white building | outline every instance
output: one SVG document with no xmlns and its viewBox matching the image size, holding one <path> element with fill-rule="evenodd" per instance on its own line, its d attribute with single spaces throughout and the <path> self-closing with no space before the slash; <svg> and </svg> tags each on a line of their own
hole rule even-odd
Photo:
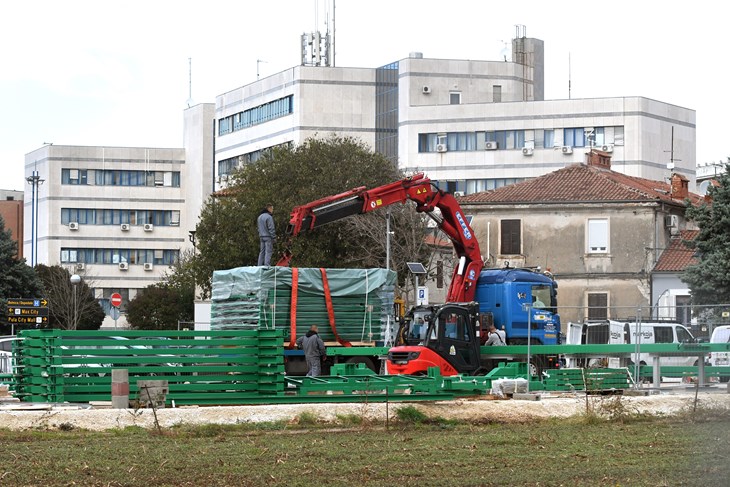
<svg viewBox="0 0 730 487">
<path fill-rule="evenodd" d="M 544 100 L 544 60 L 542 40 L 526 38 L 513 39 L 512 62 L 428 59 L 415 52 L 407 58 L 376 69 L 312 66 L 297 66 L 218 96 L 215 109 L 216 127 L 215 157 L 217 185 L 225 185 L 226 176 L 235 166 L 256 160 L 265 149 L 282 144 L 297 144 L 312 136 L 334 133 L 358 137 L 408 172 L 424 171 L 445 190 L 472 193 L 543 175 L 572 163 L 582 162 L 591 145 L 612 154 L 612 168 L 630 175 L 659 181 L 669 176 L 668 164 L 695 184 L 695 111 L 638 96 L 613 98 Z"/>
<path fill-rule="evenodd" d="M 177 261 L 182 251 L 193 247 L 190 232 L 194 231 L 202 204 L 212 190 L 212 144 L 213 104 L 202 104 L 185 110 L 184 148 L 85 147 L 81 146 L 46 145 L 27 154 L 25 160 L 25 176 L 37 178 L 35 202 L 32 190 L 25 193 L 25 228 L 24 251 L 29 263 L 64 266 L 87 281 L 99 299 L 108 300 L 113 292 L 123 296 L 122 310 L 139 290 L 158 281 L 168 268 Z"/>
</svg>

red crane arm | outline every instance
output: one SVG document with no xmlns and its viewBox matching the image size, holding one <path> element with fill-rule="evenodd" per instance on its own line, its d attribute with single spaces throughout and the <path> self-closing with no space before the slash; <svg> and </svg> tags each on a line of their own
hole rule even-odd
<svg viewBox="0 0 730 487">
<path fill-rule="evenodd" d="M 422 172 L 401 180 L 371 189 L 360 187 L 335 195 L 323 198 L 297 207 L 292 211 L 287 231 L 292 237 L 304 232 L 311 231 L 320 226 L 352 215 L 367 213 L 397 203 L 404 203 L 409 200 L 415 202 L 417 211 L 427 213 L 450 239 L 459 258 L 459 263 L 454 270 L 447 298 L 448 302 L 465 302 L 473 300 L 476 288 L 475 284 L 483 267 L 483 263 L 478 242 L 474 233 L 454 196 L 434 187 L 429 179 Z M 288 265 L 292 254 L 286 254 L 276 265 Z M 437 207 L 440 211 L 440 216 L 433 212 Z"/>
</svg>

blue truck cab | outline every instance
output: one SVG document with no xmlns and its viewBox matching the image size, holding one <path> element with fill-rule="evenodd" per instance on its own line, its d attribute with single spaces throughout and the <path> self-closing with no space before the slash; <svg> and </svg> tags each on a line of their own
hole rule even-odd
<svg viewBox="0 0 730 487">
<path fill-rule="evenodd" d="M 557 312 L 557 283 L 548 275 L 528 269 L 504 268 L 483 270 L 478 280 L 475 299 L 479 304 L 479 311 L 482 318 L 482 328 L 486 328 L 486 322 L 492 320 L 496 327 L 505 331 L 509 345 L 526 344 L 528 340 L 528 309 L 531 314 L 529 321 L 531 326 L 529 335 L 530 343 L 549 345 L 560 344 L 560 318 Z M 481 334 L 486 339 L 486 333 Z M 528 304 L 532 305 L 529 309 Z"/>
</svg>

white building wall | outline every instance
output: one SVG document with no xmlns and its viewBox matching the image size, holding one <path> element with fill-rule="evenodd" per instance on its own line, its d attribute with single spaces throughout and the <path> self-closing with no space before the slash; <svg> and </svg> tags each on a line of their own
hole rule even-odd
<svg viewBox="0 0 730 487">
<path fill-rule="evenodd" d="M 185 158 L 186 162 L 183 168 L 181 183 L 185 199 L 184 210 L 181 215 L 180 229 L 183 237 L 196 229 L 201 208 L 213 190 L 214 167 L 213 144 L 214 111 L 215 105 L 211 103 L 195 105 L 184 111 L 184 135 L 183 144 L 185 148 Z M 192 243 L 188 237 L 184 248 L 191 248 Z"/>
<path fill-rule="evenodd" d="M 298 66 L 218 96 L 216 100 L 215 118 L 218 120 L 288 96 L 293 96 L 293 113 L 222 135 L 217 135 L 215 155 L 216 169 L 219 161 L 255 152 L 286 143 L 298 144 L 311 137 L 326 137 L 331 134 L 358 138 L 374 148 L 375 134 L 375 70 L 363 68 L 338 68 Z M 216 183 L 219 176 L 216 171 Z"/>
<path fill-rule="evenodd" d="M 168 266 L 154 264 L 152 269 L 146 271 L 142 262 L 128 262 L 128 270 L 121 270 L 118 263 L 85 263 L 83 270 L 73 262 L 62 262 L 61 249 L 116 249 L 181 250 L 186 241 L 180 226 L 166 226 L 154 225 L 151 231 L 145 231 L 142 221 L 132 225 L 124 232 L 119 224 L 79 224 L 76 230 L 61 222 L 62 208 L 94 209 L 98 212 L 105 209 L 170 210 L 180 211 L 182 220 L 185 208 L 184 184 L 185 153 L 183 149 L 66 146 L 48 145 L 26 155 L 26 177 L 36 169 L 42 182 L 39 187 L 37 221 L 37 263 L 48 265 L 63 265 L 73 273 L 79 273 L 95 291 L 98 298 L 108 298 L 111 292 L 121 292 L 133 300 L 138 290 L 158 281 Z M 145 186 L 95 185 L 95 173 L 100 170 L 123 170 L 181 172 L 181 187 L 163 186 Z M 62 184 L 62 169 L 86 170 L 88 184 Z M 26 192 L 24 227 L 33 228 L 31 192 Z M 24 241 L 24 251 L 30 255 L 33 239 L 29 231 Z"/>
<path fill-rule="evenodd" d="M 564 145 L 563 129 L 606 127 L 606 144 L 612 146 L 612 169 L 631 175 L 660 181 L 671 174 L 667 167 L 671 145 L 671 133 L 674 126 L 674 144 L 675 170 L 693 181 L 695 176 L 695 111 L 640 97 L 474 104 L 470 105 L 425 105 L 402 107 L 399 132 L 400 164 L 407 171 L 425 171 L 432 180 L 447 180 L 494 178 L 529 178 L 538 176 L 574 163 L 584 162 L 588 147 L 574 147 L 571 154 L 564 154 L 559 146 Z M 554 148 L 535 148 L 531 156 L 525 156 L 520 148 L 491 151 L 478 149 L 474 151 L 419 152 L 419 134 L 434 133 L 512 130 L 526 130 L 525 140 L 530 141 L 529 131 L 537 129 L 554 129 Z M 623 127 L 623 139 L 614 138 L 613 127 Z"/>
</svg>

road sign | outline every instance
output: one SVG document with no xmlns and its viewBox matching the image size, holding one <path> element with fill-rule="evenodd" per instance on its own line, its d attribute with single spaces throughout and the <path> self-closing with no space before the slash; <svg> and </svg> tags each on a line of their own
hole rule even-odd
<svg viewBox="0 0 730 487">
<path fill-rule="evenodd" d="M 37 325 L 44 324 L 48 323 L 48 316 L 7 316 L 7 323 L 18 324 L 32 324 Z"/>
<path fill-rule="evenodd" d="M 33 307 L 45 307 L 48 305 L 48 301 L 44 298 L 40 298 L 36 299 L 32 298 L 8 298 L 6 304 L 8 306 Z"/>
<path fill-rule="evenodd" d="M 429 303 L 428 288 L 425 286 L 419 286 L 418 288 L 417 305 L 428 305 Z"/>
<path fill-rule="evenodd" d="M 49 310 L 47 306 L 49 302 L 44 298 L 9 298 L 6 302 L 6 313 L 7 323 L 12 324 L 32 324 L 37 326 L 48 323 Z"/>
<path fill-rule="evenodd" d="M 7 306 L 7 316 L 48 316 L 49 312 L 47 307 L 40 308 L 30 307 L 17 307 Z"/>
<path fill-rule="evenodd" d="M 122 296 L 118 293 L 112 293 L 110 301 L 111 305 L 115 307 L 119 307 L 122 303 Z"/>
</svg>

